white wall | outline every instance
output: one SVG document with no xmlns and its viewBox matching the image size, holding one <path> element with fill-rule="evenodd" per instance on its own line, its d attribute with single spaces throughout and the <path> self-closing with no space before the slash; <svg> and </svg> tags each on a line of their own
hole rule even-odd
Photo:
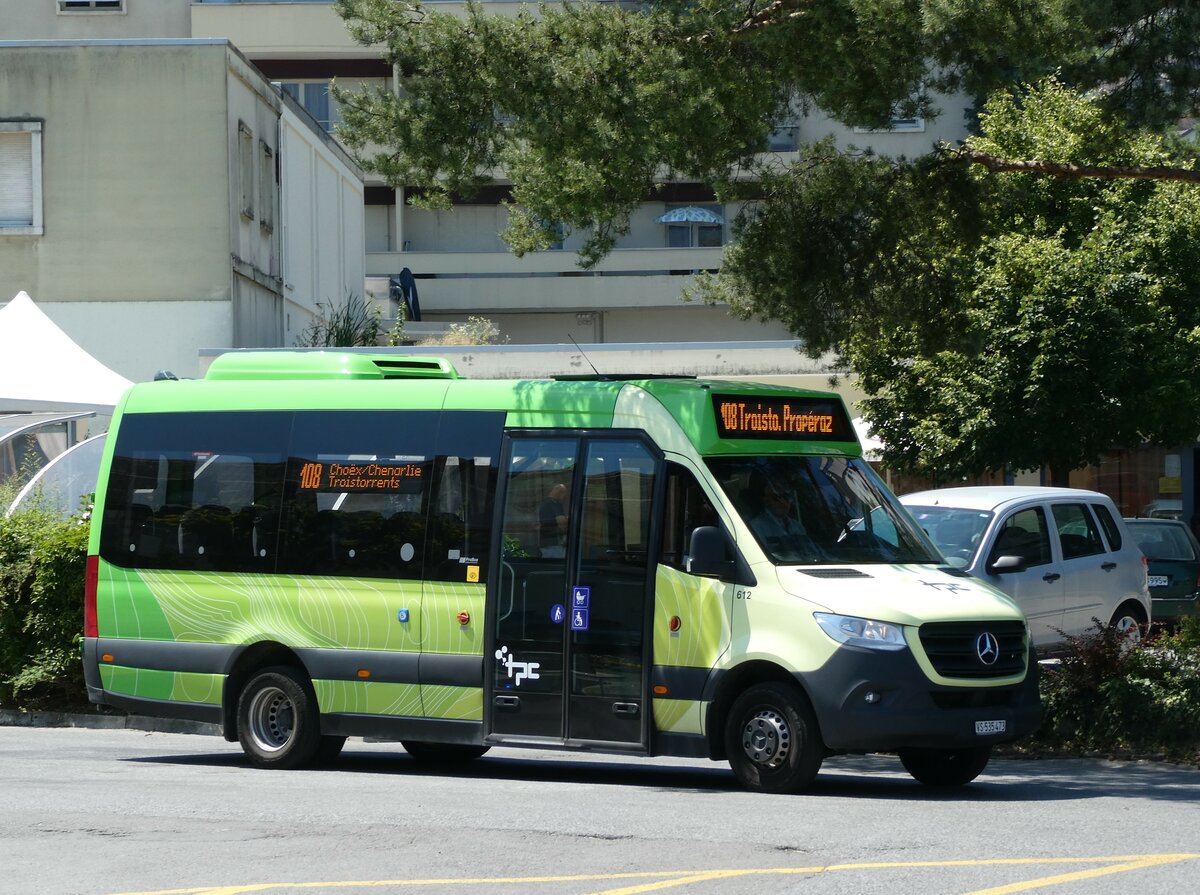
<svg viewBox="0 0 1200 895">
<path fill-rule="evenodd" d="M 54 0 L 0 0 L 0 40 L 74 39 L 112 39 L 190 37 L 190 0 L 126 0 L 124 12 L 98 11 L 76 11 L 60 13 Z"/>
<path fill-rule="evenodd" d="M 228 346 L 232 327 L 230 301 L 44 302 L 33 296 L 39 308 L 85 350 L 114 371 L 135 382 L 151 380 L 157 370 L 169 370 L 181 378 L 199 376 L 198 348 Z"/>
<path fill-rule="evenodd" d="M 283 293 L 286 301 L 284 345 L 292 345 L 317 309 L 317 303 L 344 302 L 349 294 L 363 296 L 365 273 L 365 217 L 361 174 L 337 145 L 312 129 L 309 116 L 288 97 L 283 102 L 280 124 L 280 147 L 281 157 Z"/>
</svg>

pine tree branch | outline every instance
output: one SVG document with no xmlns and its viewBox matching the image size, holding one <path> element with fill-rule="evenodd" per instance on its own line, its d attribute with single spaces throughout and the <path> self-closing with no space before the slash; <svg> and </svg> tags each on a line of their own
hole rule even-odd
<svg viewBox="0 0 1200 895">
<path fill-rule="evenodd" d="M 1200 170 L 1165 166 L 1121 166 L 1079 165 L 1034 159 L 1022 160 L 1004 158 L 980 151 L 963 149 L 948 149 L 947 154 L 956 159 L 979 165 L 994 173 L 1012 172 L 1041 174 L 1067 180 L 1074 180 L 1091 178 L 1105 180 L 1149 180 L 1200 183 Z"/>
</svg>

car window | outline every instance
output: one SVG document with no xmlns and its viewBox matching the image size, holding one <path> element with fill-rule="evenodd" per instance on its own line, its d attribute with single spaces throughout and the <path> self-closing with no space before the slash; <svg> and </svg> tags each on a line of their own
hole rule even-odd
<svg viewBox="0 0 1200 895">
<path fill-rule="evenodd" d="M 1052 504 L 1052 512 L 1059 537 L 1064 560 L 1100 554 L 1105 551 L 1096 523 L 1085 504 Z"/>
<path fill-rule="evenodd" d="M 1196 559 L 1196 552 L 1186 532 L 1182 527 L 1167 523 L 1138 521 L 1130 524 L 1135 540 L 1139 548 L 1147 558 L 1155 560 L 1181 561 L 1191 561 Z"/>
<path fill-rule="evenodd" d="M 1049 532 L 1044 511 L 1041 507 L 1032 507 L 1016 511 L 1003 520 L 988 560 L 989 565 L 1002 556 L 1011 555 L 1022 556 L 1030 567 L 1051 562 Z"/>
<path fill-rule="evenodd" d="M 1111 551 L 1120 551 L 1122 544 L 1121 530 L 1107 506 L 1101 503 L 1092 503 L 1091 506 L 1100 522 L 1108 541 Z"/>
</svg>

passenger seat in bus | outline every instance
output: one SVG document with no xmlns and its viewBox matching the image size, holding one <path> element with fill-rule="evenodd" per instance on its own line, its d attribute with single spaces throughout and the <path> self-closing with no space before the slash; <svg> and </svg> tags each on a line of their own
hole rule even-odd
<svg viewBox="0 0 1200 895">
<path fill-rule="evenodd" d="M 227 506 L 209 504 L 193 508 L 184 514 L 179 524 L 179 549 L 181 556 L 202 558 L 204 563 L 221 562 L 229 558 L 233 544 L 233 514 Z"/>
</svg>

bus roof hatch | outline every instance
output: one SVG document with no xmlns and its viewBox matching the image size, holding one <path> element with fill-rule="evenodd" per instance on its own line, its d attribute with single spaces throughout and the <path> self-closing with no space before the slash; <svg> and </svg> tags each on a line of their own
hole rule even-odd
<svg viewBox="0 0 1200 895">
<path fill-rule="evenodd" d="M 206 380 L 318 380 L 339 379 L 360 380 L 383 379 L 459 379 L 458 373 L 449 361 L 436 357 L 335 351 L 233 351 L 222 354 L 213 360 L 205 376 Z"/>
</svg>

